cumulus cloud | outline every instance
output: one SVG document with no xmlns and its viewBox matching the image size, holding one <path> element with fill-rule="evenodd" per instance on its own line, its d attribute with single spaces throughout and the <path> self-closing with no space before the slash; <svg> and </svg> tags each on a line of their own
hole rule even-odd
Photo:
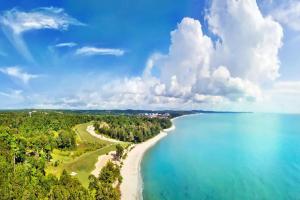
<svg viewBox="0 0 300 200">
<path fill-rule="evenodd" d="M 197 94 L 204 94 L 212 96 L 226 97 L 228 99 L 232 101 L 238 101 L 243 99 L 249 101 L 253 101 L 258 100 L 261 96 L 261 91 L 257 84 L 252 83 L 248 80 L 244 80 L 238 77 L 232 77 L 230 73 L 226 67 L 222 66 L 213 71 L 211 77 L 204 79 L 199 79 L 193 88 L 193 92 Z"/>
<path fill-rule="evenodd" d="M 68 15 L 62 8 L 49 7 L 45 7 L 28 11 L 30 12 L 21 11 L 15 8 L 10 10 L 4 11 L 0 17 L 0 22 L 2 29 L 10 41 L 25 58 L 31 61 L 33 61 L 32 55 L 30 53 L 22 37 L 23 33 L 34 30 L 46 29 L 63 30 L 67 30 L 70 25 L 85 25 L 76 19 Z"/>
<path fill-rule="evenodd" d="M 290 2 L 281 5 L 277 8 L 274 9 L 271 13 L 272 16 L 278 21 L 291 29 L 296 31 L 300 31 L 300 2 L 298 1 L 288 1 Z"/>
<path fill-rule="evenodd" d="M 75 54 L 78 55 L 86 56 L 103 55 L 121 56 L 125 53 L 125 51 L 121 49 L 105 48 L 99 48 L 90 46 L 87 46 L 80 48 L 76 50 Z"/>
<path fill-rule="evenodd" d="M 261 13 L 257 5 L 256 1 L 250 0 L 214 0 L 209 13 L 207 16 L 210 28 L 214 34 L 219 37 L 219 41 L 216 44 L 216 50 L 212 58 L 214 62 L 211 64 L 215 67 L 222 65 L 226 66 L 233 76 L 243 78 L 258 83 L 262 83 L 270 80 L 274 80 L 279 77 L 279 68 L 280 64 L 278 56 L 278 52 L 282 44 L 283 30 L 279 23 L 276 22 L 269 16 L 264 17 Z"/>
<path fill-rule="evenodd" d="M 210 101 L 214 103 L 228 101 L 254 101 L 262 98 L 261 88 L 266 83 L 271 82 L 279 76 L 279 69 L 280 63 L 278 57 L 278 51 L 280 48 L 283 35 L 282 27 L 270 17 L 262 15 L 255 1 L 249 0 L 240 1 L 232 0 L 213 0 L 209 11 L 206 17 L 210 29 L 216 36 L 219 40 L 215 41 L 203 33 L 201 25 L 199 21 L 191 18 L 184 18 L 178 25 L 177 29 L 171 32 L 171 44 L 169 48 L 168 54 L 161 54 L 157 53 L 150 57 L 146 66 L 142 83 L 147 85 L 148 89 L 154 97 L 149 98 L 156 102 L 169 100 L 188 103 L 193 102 L 208 102 Z M 154 77 L 151 72 L 154 68 L 158 69 L 159 75 Z M 122 88 L 126 90 L 126 84 L 122 84 Z"/>
<path fill-rule="evenodd" d="M 24 83 L 26 84 L 27 83 L 31 80 L 37 78 L 41 76 L 36 74 L 31 74 L 23 71 L 21 68 L 17 67 L 7 67 L 5 68 L 0 68 L 0 72 L 9 76 L 20 80 Z"/>
<path fill-rule="evenodd" d="M 209 67 L 211 54 L 213 50 L 212 42 L 210 38 L 204 35 L 203 35 L 200 22 L 196 20 L 189 18 L 184 18 L 178 26 L 177 29 L 171 32 L 171 44 L 169 48 L 169 53 L 160 57 L 159 59 L 156 59 L 153 65 L 159 69 L 160 73 L 160 77 L 161 83 L 165 85 L 165 94 L 169 96 L 186 96 L 191 91 L 193 84 L 195 84 L 196 80 L 209 76 Z"/>
<path fill-rule="evenodd" d="M 270 17 L 262 15 L 255 1 L 251 0 L 213 0 L 209 11 L 206 17 L 210 30 L 217 40 L 211 38 L 203 32 L 201 24 L 198 20 L 186 17 L 180 22 L 175 30 L 170 33 L 171 40 L 169 49 L 167 53 L 156 53 L 149 57 L 143 75 L 135 77 L 113 80 L 108 83 L 101 84 L 95 89 L 90 88 L 81 90 L 72 99 L 77 99 L 76 104 L 94 108 L 142 108 L 174 108 L 179 109 L 190 108 L 194 105 L 199 105 L 203 108 L 207 105 L 214 105 L 225 104 L 229 102 L 252 102 L 264 98 L 261 91 L 266 83 L 270 83 L 278 77 L 280 63 L 278 57 L 278 53 L 283 35 L 281 26 Z M 89 48 L 78 50 L 76 54 L 92 55 L 96 52 L 100 55 L 104 54 L 102 49 Z M 105 51 L 111 53 L 116 51 Z M 75 105 L 72 100 L 70 104 Z"/>
</svg>

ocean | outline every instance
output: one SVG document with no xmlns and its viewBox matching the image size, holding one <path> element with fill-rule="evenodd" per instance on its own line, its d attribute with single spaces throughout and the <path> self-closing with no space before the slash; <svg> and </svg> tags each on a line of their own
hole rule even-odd
<svg viewBox="0 0 300 200">
<path fill-rule="evenodd" d="M 143 182 L 143 200 L 150 200 L 236 200 L 300 200 L 300 115 L 284 114 L 269 114 L 237 113 L 235 114 L 204 114 L 185 116 L 174 120 L 176 129 L 160 141 L 146 153 L 142 161 L 141 170 Z"/>
</svg>

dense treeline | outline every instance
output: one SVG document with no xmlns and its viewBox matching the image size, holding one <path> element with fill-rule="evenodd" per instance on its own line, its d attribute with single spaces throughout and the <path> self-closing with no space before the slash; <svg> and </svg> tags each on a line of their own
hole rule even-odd
<svg viewBox="0 0 300 200">
<path fill-rule="evenodd" d="M 120 193 L 119 186 L 122 180 L 122 178 L 120 172 L 120 168 L 118 165 L 111 163 L 113 162 L 108 162 L 106 166 L 102 168 L 98 178 L 92 175 L 89 176 L 90 184 L 89 183 L 89 188 L 93 197 L 97 200 L 115 200 L 120 199 L 121 195 Z"/>
<path fill-rule="evenodd" d="M 46 176 L 44 171 L 46 162 L 48 161 L 47 154 L 43 153 L 42 149 L 33 154 L 26 152 L 23 156 L 22 147 L 15 141 L 17 141 L 9 131 L 2 129 L 0 135 L 0 170 L 1 174 L 0 179 L 0 189 L 1 199 L 88 199 L 89 193 L 86 189 L 82 187 L 80 183 L 65 172 L 62 175 L 59 180 L 54 176 L 50 175 Z M 68 198 L 58 198 L 63 196 Z"/>
<path fill-rule="evenodd" d="M 50 154 L 53 148 L 66 149 L 75 148 L 75 134 L 71 127 L 77 124 L 87 122 L 96 118 L 91 116 L 77 115 L 72 114 L 68 115 L 55 112 L 50 113 L 46 112 L 36 112 L 31 114 L 24 112 L 8 112 L 6 113 L 0 113 L 0 133 L 3 140 L 8 141 L 8 137 L 12 138 L 12 140 L 17 149 L 15 157 L 16 162 L 23 162 L 26 156 L 31 157 L 35 155 L 37 157 L 41 157 L 45 156 L 46 160 L 50 160 Z M 6 133 L 6 137 L 4 133 Z"/>
<path fill-rule="evenodd" d="M 51 175 L 45 176 L 45 167 L 51 158 L 51 153 L 54 148 L 65 149 L 76 148 L 76 143 L 75 134 L 72 129 L 75 124 L 87 122 L 94 119 L 93 117 L 81 115 L 68 115 L 55 112 L 35 112 L 31 113 L 25 112 L 6 112 L 0 114 L 0 191 L 1 199 L 89 199 L 89 191 L 84 188 L 80 183 L 65 172 L 62 175 L 59 179 Z"/>
<path fill-rule="evenodd" d="M 119 110 L 115 109 L 117 110 L 71 110 L 58 110 L 56 111 L 67 113 L 76 113 L 87 114 L 100 115 L 98 114 L 105 115 L 132 115 L 130 116 L 138 115 L 142 115 L 146 113 L 151 114 L 151 113 L 164 114 L 168 113 L 172 118 L 175 117 L 183 115 L 193 114 L 200 113 L 214 113 L 213 111 L 195 110 L 177 110 L 179 111 L 173 110 L 154 110 L 156 111 L 150 110 L 134 110 L 130 109 L 124 110 Z"/>
<path fill-rule="evenodd" d="M 50 174 L 46 176 L 45 167 L 51 158 L 51 154 L 54 149 L 67 150 L 76 149 L 76 134 L 72 129 L 75 125 L 92 121 L 99 122 L 99 129 L 105 122 L 109 127 L 104 126 L 107 134 L 115 138 L 126 141 L 140 142 L 156 134 L 162 129 L 170 126 L 170 121 L 166 119 L 150 119 L 134 116 L 127 116 L 89 115 L 70 113 L 64 113 L 47 111 L 40 111 L 36 112 L 0 112 L 0 199 L 72 199 L 120 199 L 120 193 L 117 187 L 112 186 L 121 182 L 119 167 L 111 163 L 101 171 L 99 178 L 90 179 L 90 185 L 89 189 L 84 188 L 77 179 L 69 175 L 65 170 L 59 178 Z M 122 152 L 121 148 L 118 152 Z"/>
<path fill-rule="evenodd" d="M 172 125 L 170 119 L 166 118 L 150 118 L 138 116 L 128 116 L 124 115 L 122 116 L 107 116 L 99 117 L 97 121 L 95 121 L 94 125 L 96 132 L 107 135 L 110 137 L 123 141 L 130 142 L 139 143 L 137 142 L 142 142 L 158 134 L 162 129 L 168 128 Z"/>
</svg>

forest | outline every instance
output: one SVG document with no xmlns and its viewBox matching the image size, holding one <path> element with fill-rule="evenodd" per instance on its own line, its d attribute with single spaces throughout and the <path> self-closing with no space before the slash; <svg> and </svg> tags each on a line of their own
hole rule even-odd
<svg viewBox="0 0 300 200">
<path fill-rule="evenodd" d="M 142 142 L 156 135 L 163 129 L 169 128 L 171 125 L 171 121 L 167 118 L 151 118 L 136 116 L 129 116 L 124 115 L 120 116 L 106 116 L 100 117 L 95 121 L 94 126 L 97 133 L 106 135 L 112 138 L 117 139 L 121 141 L 132 142 L 137 143 Z"/>
<path fill-rule="evenodd" d="M 109 163 L 102 169 L 98 178 L 91 175 L 89 178 L 89 188 L 85 187 L 75 178 L 70 175 L 70 173 L 64 170 L 59 177 L 52 174 L 46 174 L 45 167 L 51 160 L 53 150 L 57 149 L 61 151 L 66 151 L 77 148 L 76 141 L 76 132 L 72 129 L 75 125 L 93 121 L 98 132 L 123 141 L 137 142 L 141 142 L 159 133 L 161 129 L 169 127 L 171 123 L 169 119 L 152 119 L 139 116 L 113 115 L 103 114 L 97 115 L 77 113 L 70 112 L 70 113 L 55 111 L 12 111 L 10 112 L 0 112 L 0 191 L 1 199 L 104 199 L 120 199 L 120 193 L 117 187 L 112 189 L 112 184 L 116 182 L 121 183 L 120 169 L 112 163 Z"/>
</svg>

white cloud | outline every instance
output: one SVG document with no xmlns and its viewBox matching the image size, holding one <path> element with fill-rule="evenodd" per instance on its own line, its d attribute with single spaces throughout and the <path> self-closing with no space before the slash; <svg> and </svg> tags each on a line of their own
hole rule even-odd
<svg viewBox="0 0 300 200">
<path fill-rule="evenodd" d="M 213 47 L 211 39 L 203 34 L 201 29 L 201 25 L 199 21 L 189 18 L 184 18 L 178 26 L 178 28 L 171 32 L 171 43 L 168 55 L 164 55 L 154 61 L 153 65 L 159 69 L 160 73 L 160 79 L 162 83 L 166 86 L 166 95 L 172 96 L 187 95 L 191 91 L 193 84 L 195 84 L 196 80 L 209 76 L 209 67 L 211 54 L 213 50 Z"/>
<path fill-rule="evenodd" d="M 300 81 L 279 81 L 275 83 L 272 89 L 271 88 L 272 93 L 279 93 L 284 95 L 289 94 L 295 95 L 294 94 L 300 95 Z"/>
<path fill-rule="evenodd" d="M 88 56 L 99 55 L 105 55 L 122 56 L 125 52 L 125 51 L 121 49 L 103 48 L 92 47 L 90 46 L 86 46 L 81 48 L 80 48 L 76 50 L 75 54 L 78 55 Z"/>
<path fill-rule="evenodd" d="M 24 83 L 26 84 L 27 83 L 31 80 L 37 78 L 41 76 L 36 74 L 31 74 L 23 71 L 21 68 L 17 67 L 7 67 L 5 68 L 0 68 L 0 72 L 7 75 L 20 80 Z"/>
<path fill-rule="evenodd" d="M 10 10 L 4 11 L 0 18 L 0 23 L 4 32 L 10 41 L 25 58 L 31 61 L 33 61 L 32 55 L 30 53 L 22 37 L 23 33 L 34 30 L 47 29 L 63 30 L 67 30 L 70 25 L 85 25 L 74 18 L 73 18 L 66 13 L 62 8 L 48 7 L 44 7 L 28 11 L 30 12 L 21 11 L 15 8 Z"/>
<path fill-rule="evenodd" d="M 216 44 L 216 50 L 212 58 L 213 62 L 211 66 L 216 67 L 222 65 L 226 66 L 232 75 L 258 83 L 262 83 L 274 80 L 279 76 L 279 70 L 280 62 L 278 56 L 278 52 L 282 44 L 283 30 L 279 23 L 276 22 L 269 16 L 264 17 L 261 13 L 257 5 L 256 1 L 250 0 L 214 0 L 209 13 L 207 16 L 210 28 L 220 39 Z"/>
<path fill-rule="evenodd" d="M 8 89 L 10 90 L 0 91 L 0 101 L 1 109 L 13 109 L 20 108 L 22 107 L 18 106 L 26 101 L 26 95 L 25 97 L 22 90 L 18 90 Z"/>
<path fill-rule="evenodd" d="M 281 26 L 270 17 L 262 15 L 255 1 L 251 0 L 213 0 L 211 8 L 207 15 L 210 30 L 220 39 L 216 42 L 203 32 L 200 21 L 190 18 L 185 18 L 180 22 L 175 30 L 171 32 L 171 43 L 167 54 L 156 53 L 149 57 L 143 75 L 141 76 L 105 81 L 93 88 L 89 80 L 85 88 L 81 82 L 79 87 L 76 94 L 71 96 L 62 101 L 64 105 L 97 108 L 167 108 L 184 109 L 203 108 L 219 108 L 219 105 L 226 106 L 231 104 L 246 103 L 264 99 L 265 83 L 272 83 L 279 75 L 279 66 L 278 51 L 280 47 L 283 34 Z M 76 53 L 82 55 L 89 55 L 111 53 L 116 52 L 90 47 L 86 48 L 78 49 Z M 54 101 L 55 106 L 60 102 Z"/>
<path fill-rule="evenodd" d="M 8 92 L 1 92 L 0 90 L 0 95 L 1 95 L 8 98 L 15 99 L 23 99 L 24 97 L 22 95 L 23 91 L 21 90 L 12 90 Z"/>
<path fill-rule="evenodd" d="M 223 98 L 236 101 L 242 99 L 253 101 L 261 97 L 260 89 L 256 84 L 238 77 L 233 78 L 226 67 L 222 66 L 215 69 L 211 66 L 211 57 L 216 51 L 210 38 L 202 33 L 200 21 L 189 18 L 184 18 L 176 30 L 171 32 L 171 44 L 168 55 L 156 54 L 149 58 L 144 74 L 144 79 L 151 77 L 151 70 L 156 67 L 160 70 L 159 82 L 151 86 L 152 94 L 166 97 L 181 98 L 186 101 L 193 100 L 200 102 L 198 97 L 201 97 L 201 101 L 213 100 L 214 102 Z"/>
<path fill-rule="evenodd" d="M 229 101 L 249 101 L 251 102 L 263 99 L 262 91 L 265 83 L 271 82 L 279 76 L 279 69 L 280 63 L 278 57 L 278 51 L 281 46 L 281 41 L 283 36 L 282 27 L 269 16 L 264 17 L 261 13 L 255 1 L 249 0 L 240 1 L 232 0 L 220 1 L 222 0 L 214 0 L 207 16 L 210 29 L 219 39 L 215 44 L 213 40 L 202 32 L 202 28 L 199 21 L 191 18 L 184 18 L 178 25 L 177 29 L 171 32 L 171 43 L 168 54 L 163 54 L 157 53 L 150 57 L 147 63 L 143 76 L 122 81 L 118 84 L 113 85 L 109 90 L 114 91 L 113 87 L 121 87 L 115 96 L 113 91 L 110 96 L 114 96 L 116 103 L 120 99 L 130 105 L 143 101 L 150 103 L 160 105 L 164 104 L 182 106 L 186 104 L 192 105 L 194 103 L 223 103 Z M 156 68 L 159 75 L 154 76 L 151 72 Z M 137 93 L 131 90 L 136 87 L 139 88 Z M 107 94 L 105 87 L 100 91 Z M 129 94 L 125 91 L 131 91 Z"/>
<path fill-rule="evenodd" d="M 300 31 L 300 2 L 298 1 L 288 1 L 275 8 L 271 13 L 271 15 L 277 20 L 284 25 L 285 25 L 291 29 L 296 31 Z"/>
<path fill-rule="evenodd" d="M 267 97 L 264 102 L 257 104 L 255 109 L 258 110 L 266 112 L 273 112 L 294 113 L 300 113 L 300 81 L 277 81 L 279 82 L 275 82 L 273 87 L 264 91 Z"/>
<path fill-rule="evenodd" d="M 259 100 L 262 96 L 260 88 L 255 84 L 247 80 L 242 79 L 237 77 L 231 77 L 231 75 L 227 68 L 223 66 L 218 67 L 212 74 L 210 78 L 204 79 L 199 79 L 197 83 L 193 86 L 193 92 L 197 94 L 204 94 L 212 96 L 219 96 L 224 97 L 232 101 L 238 101 L 244 99 L 248 101 L 252 101 Z"/>
<path fill-rule="evenodd" d="M 3 12 L 5 13 L 1 17 L 1 23 L 6 26 L 12 29 L 15 34 L 21 34 L 26 31 L 44 29 L 48 29 L 67 30 L 70 25 L 84 25 L 84 24 L 66 14 L 62 8 L 48 7 L 44 7 L 33 10 L 29 12 L 20 11 L 14 8 L 14 9 Z"/>
<path fill-rule="evenodd" d="M 56 47 L 72 47 L 77 46 L 77 43 L 73 42 L 67 42 L 63 43 L 59 43 L 54 46 Z"/>
</svg>

